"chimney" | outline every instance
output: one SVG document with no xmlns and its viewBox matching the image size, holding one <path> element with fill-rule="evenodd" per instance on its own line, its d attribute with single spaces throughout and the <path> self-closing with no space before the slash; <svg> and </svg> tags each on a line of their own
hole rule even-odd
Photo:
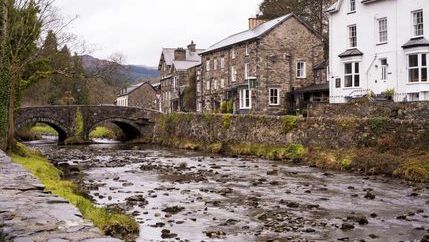
<svg viewBox="0 0 429 242">
<path fill-rule="evenodd" d="M 174 57 L 176 61 L 185 61 L 186 59 L 186 50 L 182 48 L 177 48 L 174 53 Z"/>
<path fill-rule="evenodd" d="M 255 15 L 257 16 L 253 18 L 249 18 L 249 28 L 250 30 L 255 28 L 260 25 L 266 22 L 267 20 L 260 18 L 260 16 L 259 15 Z"/>
<path fill-rule="evenodd" d="M 192 40 L 191 43 L 191 44 L 187 46 L 188 50 L 191 52 L 196 52 L 196 46 Z"/>
</svg>

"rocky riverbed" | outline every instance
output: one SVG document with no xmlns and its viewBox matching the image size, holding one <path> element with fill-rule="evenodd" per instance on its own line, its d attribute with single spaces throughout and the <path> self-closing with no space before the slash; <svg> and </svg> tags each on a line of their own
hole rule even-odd
<svg viewBox="0 0 429 242">
<path fill-rule="evenodd" d="M 40 147 L 56 165 L 63 168 L 69 176 L 80 180 L 83 187 L 98 204 L 125 211 L 135 217 L 141 225 L 141 234 L 137 241 L 229 241 L 238 242 L 261 241 L 429 241 L 429 201 L 428 184 L 411 186 L 385 178 L 364 177 L 339 173 L 327 173 L 314 168 L 287 165 L 282 163 L 252 158 L 232 158 L 146 146 L 126 146 L 117 144 L 66 148 L 48 146 Z"/>
</svg>

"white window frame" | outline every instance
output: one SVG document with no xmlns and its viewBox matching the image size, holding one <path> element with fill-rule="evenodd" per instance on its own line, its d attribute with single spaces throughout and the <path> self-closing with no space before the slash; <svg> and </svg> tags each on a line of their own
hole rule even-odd
<svg viewBox="0 0 429 242">
<path fill-rule="evenodd" d="M 196 86 L 196 89 L 197 93 L 201 93 L 201 84 L 198 82 Z"/>
<path fill-rule="evenodd" d="M 206 71 L 210 71 L 210 64 L 211 60 L 209 59 L 207 60 L 206 61 Z"/>
<path fill-rule="evenodd" d="M 387 58 L 384 58 L 380 59 L 380 66 L 381 74 L 380 79 L 381 81 L 385 81 L 388 80 L 388 65 Z M 383 64 L 384 59 L 386 62 L 386 64 Z"/>
<path fill-rule="evenodd" d="M 272 106 L 279 106 L 280 104 L 280 88 L 269 88 L 269 105 Z M 274 90 L 276 93 L 276 95 L 273 94 Z"/>
<path fill-rule="evenodd" d="M 250 55 L 249 46 L 247 43 L 245 46 L 245 56 L 249 56 Z"/>
<path fill-rule="evenodd" d="M 231 52 L 231 59 L 235 59 L 236 57 L 235 47 L 232 47 Z"/>
<path fill-rule="evenodd" d="M 412 34 L 413 38 L 416 38 L 424 36 L 424 16 L 422 8 L 411 12 L 412 24 Z M 418 22 L 419 19 L 417 15 L 420 14 L 421 14 L 421 22 Z"/>
<path fill-rule="evenodd" d="M 207 82 L 206 80 L 206 90 L 209 91 L 210 91 L 211 87 L 211 83 L 209 79 Z"/>
<path fill-rule="evenodd" d="M 213 89 L 216 90 L 218 89 L 218 82 L 216 78 L 215 80 L 213 80 L 214 85 L 213 83 Z"/>
<path fill-rule="evenodd" d="M 241 110 L 247 110 L 251 109 L 252 104 L 251 91 L 250 89 L 246 88 L 239 90 L 239 106 Z"/>
<path fill-rule="evenodd" d="M 415 53 L 407 55 L 407 67 L 408 83 L 412 84 L 415 83 L 428 83 L 429 65 L 429 52 L 426 52 L 422 53 Z M 418 59 L 418 61 L 417 66 L 413 67 L 410 67 L 410 62 L 409 60 L 410 56 L 414 56 L 412 55 L 416 55 Z M 413 70 L 418 70 L 418 81 L 414 82 L 412 82 L 410 76 L 410 71 Z M 422 80 L 423 76 L 423 70 L 426 69 L 426 81 L 424 81 Z M 426 59 L 426 65 L 423 65 L 423 55 L 425 55 Z"/>
<path fill-rule="evenodd" d="M 216 59 L 214 59 L 214 70 L 217 70 L 218 60 Z"/>
<path fill-rule="evenodd" d="M 222 69 L 226 68 L 225 67 L 225 59 L 223 56 L 220 61 L 221 70 Z"/>
<path fill-rule="evenodd" d="M 346 88 L 356 88 L 360 87 L 361 83 L 360 72 L 361 67 L 360 66 L 360 62 L 345 62 L 344 65 L 344 85 L 342 85 Z M 346 77 L 347 77 L 350 76 L 352 77 L 351 82 L 352 80 L 351 86 L 346 85 Z M 351 73 L 346 73 L 346 65 L 347 65 L 350 64 L 352 65 Z M 359 78 L 359 85 L 356 85 L 356 76 L 360 77 Z M 358 67 L 359 71 L 356 71 L 356 64 L 357 64 L 359 68 Z"/>
<path fill-rule="evenodd" d="M 306 78 L 306 62 L 304 61 L 297 61 L 296 64 L 296 78 L 297 78 L 301 79 Z M 299 66 L 302 65 L 302 68 Z"/>
<path fill-rule="evenodd" d="M 225 87 L 225 79 L 221 79 L 220 83 L 220 87 L 223 88 Z"/>
<path fill-rule="evenodd" d="M 348 26 L 348 35 L 349 47 L 350 49 L 358 47 L 357 46 L 358 41 L 357 38 L 357 28 L 356 24 L 353 24 Z"/>
<path fill-rule="evenodd" d="M 244 65 L 245 69 L 244 67 L 245 73 L 245 80 L 248 80 L 250 76 L 250 63 L 245 63 L 245 67 Z"/>
<path fill-rule="evenodd" d="M 380 18 L 377 20 L 378 24 L 378 44 L 384 44 L 388 42 L 388 22 L 387 17 L 383 17 L 385 18 Z"/>
<path fill-rule="evenodd" d="M 177 88 L 177 77 L 173 77 L 173 81 L 172 86 L 173 84 L 173 90 L 176 90 Z"/>
<path fill-rule="evenodd" d="M 236 66 L 231 66 L 231 82 L 236 82 L 237 71 L 235 67 Z"/>
<path fill-rule="evenodd" d="M 353 13 L 356 12 L 356 0 L 349 0 L 349 13 Z"/>
</svg>

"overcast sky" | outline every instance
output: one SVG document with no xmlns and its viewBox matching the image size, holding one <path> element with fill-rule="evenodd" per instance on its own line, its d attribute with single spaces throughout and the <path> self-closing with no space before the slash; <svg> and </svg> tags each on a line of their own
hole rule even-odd
<svg viewBox="0 0 429 242">
<path fill-rule="evenodd" d="M 79 16 L 67 30 L 77 35 L 88 43 L 96 46 L 96 51 L 91 54 L 99 58 L 106 58 L 115 53 L 121 53 L 125 55 L 127 63 L 152 66 L 157 66 L 162 47 L 186 47 L 192 39 L 197 44 L 197 48 L 205 48 L 230 35 L 247 29 L 248 18 L 254 16 L 258 11 L 258 6 L 261 0 L 57 0 L 57 4 L 62 14 L 69 18 Z"/>
</svg>

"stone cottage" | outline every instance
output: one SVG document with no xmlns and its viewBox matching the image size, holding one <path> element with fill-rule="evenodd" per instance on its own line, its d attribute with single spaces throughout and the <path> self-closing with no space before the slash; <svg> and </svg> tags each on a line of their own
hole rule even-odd
<svg viewBox="0 0 429 242">
<path fill-rule="evenodd" d="M 157 86 L 152 85 L 150 82 L 141 82 L 143 83 L 136 84 L 129 87 L 121 90 L 116 100 L 115 104 L 118 106 L 137 107 L 149 109 L 158 110 L 160 105 L 159 101 L 158 90 Z"/>
<path fill-rule="evenodd" d="M 210 112 L 225 111 L 237 113 L 270 114 L 274 115 L 287 113 L 289 111 L 296 109 L 297 101 L 305 93 L 298 93 L 294 96 L 294 91 L 316 85 L 315 72 L 313 68 L 321 65 L 324 61 L 324 50 L 321 36 L 315 33 L 311 27 L 294 14 L 289 14 L 270 21 L 254 18 L 249 19 L 249 30 L 235 34 L 215 44 L 201 53 L 202 62 L 201 75 L 201 80 L 197 82 L 197 109 L 201 112 Z M 324 92 L 328 92 L 327 85 Z"/>
<path fill-rule="evenodd" d="M 190 98 L 185 96 L 187 89 L 192 86 L 192 82 L 195 82 L 195 77 L 196 67 L 201 64 L 201 58 L 198 54 L 204 50 L 200 49 L 196 49 L 196 46 L 193 41 L 185 48 L 164 48 L 162 51 L 158 69 L 161 75 L 160 85 L 161 89 L 160 88 L 161 106 L 160 111 L 166 113 L 182 111 L 195 111 L 195 106 L 191 108 L 185 106 L 185 99 Z M 196 98 L 194 93 L 192 99 Z"/>
</svg>

